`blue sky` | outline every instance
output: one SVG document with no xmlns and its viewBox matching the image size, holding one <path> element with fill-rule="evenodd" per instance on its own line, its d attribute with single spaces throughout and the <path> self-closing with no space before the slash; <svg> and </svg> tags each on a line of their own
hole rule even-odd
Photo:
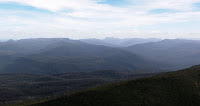
<svg viewBox="0 0 200 106">
<path fill-rule="evenodd" d="M 85 38 L 103 38 L 107 37 L 130 38 L 149 38 L 147 37 L 156 38 L 200 38 L 200 0 L 58 0 L 37 0 L 0 0 L 0 37 L 3 39 L 14 39 L 27 38 L 50 37 L 66 37 L 74 39 Z"/>
</svg>

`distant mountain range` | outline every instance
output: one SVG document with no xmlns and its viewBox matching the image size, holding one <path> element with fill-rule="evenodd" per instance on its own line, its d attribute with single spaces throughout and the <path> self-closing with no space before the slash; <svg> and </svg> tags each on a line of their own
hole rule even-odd
<svg viewBox="0 0 200 106">
<path fill-rule="evenodd" d="M 151 40 L 147 40 L 153 42 L 138 44 L 134 44 L 139 42 L 130 42 L 134 45 L 126 47 L 108 47 L 108 46 L 88 44 L 78 40 L 72 40 L 65 38 L 40 38 L 36 39 L 25 39 L 14 41 L 15 40 L 10 40 L 6 42 L 0 42 L 0 73 L 24 73 L 47 74 L 51 74 L 71 72 L 83 72 L 87 71 L 108 70 L 126 70 L 136 72 L 163 72 L 175 70 L 185 68 L 190 66 L 200 64 L 200 41 L 196 40 L 182 40 L 184 39 L 165 40 L 154 42 Z M 106 38 L 105 41 L 110 42 L 113 46 L 115 42 L 120 41 L 120 39 Z"/>
<path fill-rule="evenodd" d="M 83 39 L 79 40 L 82 41 L 86 43 L 97 45 L 102 45 L 112 47 L 123 47 L 132 46 L 132 45 L 145 43 L 154 42 L 161 41 L 161 39 L 153 38 L 144 39 L 142 38 L 130 38 L 122 39 L 110 37 L 103 39 Z"/>
<path fill-rule="evenodd" d="M 148 105 L 153 106 L 157 105 L 160 106 L 199 106 L 200 104 L 200 87 L 199 89 L 200 83 L 200 66 L 195 66 L 190 68 L 182 70 L 175 72 L 171 72 L 151 77 L 144 78 L 135 80 L 116 83 L 111 84 L 94 88 L 93 88 L 76 93 L 73 94 L 69 96 L 68 95 L 41 103 L 30 105 L 33 106 L 82 106 L 80 105 L 89 106 L 142 106 Z"/>
<path fill-rule="evenodd" d="M 176 39 L 172 40 L 168 39 L 157 42 L 153 42 L 149 43 L 139 44 L 123 48 L 133 53 L 138 54 L 144 57 L 152 59 L 157 61 L 164 62 L 170 65 L 176 69 L 181 69 L 195 65 L 196 65 L 200 64 L 200 40 L 192 40 Z"/>
<path fill-rule="evenodd" d="M 6 65 L 1 66 L 1 72 L 6 73 L 24 73 L 47 74 L 53 74 L 58 73 L 87 71 L 106 70 L 130 70 L 136 72 L 151 72 L 168 71 L 167 65 L 158 62 L 143 58 L 139 55 L 135 55 L 135 54 L 120 48 L 115 48 L 97 45 L 88 44 L 77 40 L 63 39 L 23 39 L 25 40 L 13 41 L 11 40 L 6 42 L 0 43 L 0 47 L 2 54 L 3 59 L 6 55 L 8 61 L 4 63 Z M 2 59 L 0 61 L 4 62 Z"/>
</svg>

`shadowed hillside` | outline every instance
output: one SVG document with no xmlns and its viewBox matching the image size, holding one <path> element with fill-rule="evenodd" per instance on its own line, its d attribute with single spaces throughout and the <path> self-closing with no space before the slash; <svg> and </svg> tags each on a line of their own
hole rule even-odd
<svg viewBox="0 0 200 106">
<path fill-rule="evenodd" d="M 37 104 L 31 106 L 53 106 L 57 105 L 62 106 L 64 105 L 69 106 L 73 105 L 77 106 L 81 105 L 94 106 L 108 106 L 112 105 L 113 106 L 118 105 L 122 106 L 147 105 L 151 105 L 156 106 L 154 105 L 171 106 L 196 106 L 200 105 L 200 66 L 195 66 L 190 68 L 175 72 L 171 72 L 151 77 L 135 80 L 117 83 L 112 84 L 91 89 L 60 98 L 53 100 L 47 101 L 43 103 Z"/>
<path fill-rule="evenodd" d="M 75 91 L 97 86 L 99 85 L 106 84 L 113 82 L 125 80 L 134 79 L 149 76 L 157 74 L 158 73 L 133 73 L 126 71 L 121 72 L 117 71 L 107 70 L 103 70 L 105 71 L 82 72 L 77 72 L 65 73 L 49 75 L 44 75 L 26 74 L 22 73 L 10 74 L 0 74 L 0 105 L 3 104 L 13 103 L 22 101 L 43 99 L 48 98 L 53 98 L 60 95 L 69 94 Z"/>
</svg>

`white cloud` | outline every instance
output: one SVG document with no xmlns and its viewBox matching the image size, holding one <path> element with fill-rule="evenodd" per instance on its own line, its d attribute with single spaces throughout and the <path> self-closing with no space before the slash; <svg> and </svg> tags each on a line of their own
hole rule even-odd
<svg viewBox="0 0 200 106">
<path fill-rule="evenodd" d="M 102 37 L 110 36 L 127 37 L 134 37 L 138 36 L 145 37 L 151 37 L 147 35 L 149 34 L 153 37 L 155 33 L 149 32 L 142 33 L 140 30 L 139 33 L 133 32 L 136 30 L 139 30 L 140 27 L 147 26 L 151 27 L 151 25 L 160 24 L 175 23 L 180 22 L 178 23 L 193 21 L 200 21 L 200 11 L 194 11 L 194 3 L 200 2 L 200 0 L 129 0 L 134 4 L 131 4 L 126 7 L 112 6 L 108 4 L 100 4 L 96 3 L 101 0 L 37 0 L 0 0 L 0 2 L 16 2 L 25 5 L 27 5 L 42 9 L 48 10 L 53 12 L 53 14 L 40 13 L 27 10 L 22 11 L 10 10 L 1 10 L 0 6 L 0 13 L 1 15 L 0 20 L 2 20 L 0 23 L 0 36 L 6 36 L 10 34 L 18 36 L 14 38 L 27 37 L 62 37 L 64 36 L 73 38 Z M 149 11 L 155 9 L 170 9 L 178 12 L 170 12 L 166 13 L 154 14 L 149 13 Z M 155 37 L 162 37 L 162 38 L 166 36 L 171 37 L 170 34 L 176 37 L 178 36 L 173 33 L 165 33 L 165 36 L 162 31 L 161 33 L 157 33 Z M 185 34 L 181 33 L 182 37 L 186 37 L 191 34 Z M 116 30 L 121 30 L 117 33 Z M 129 31 L 133 29 L 134 31 Z M 193 34 L 196 36 L 198 34 Z M 23 15 L 19 15 L 22 13 Z"/>
</svg>

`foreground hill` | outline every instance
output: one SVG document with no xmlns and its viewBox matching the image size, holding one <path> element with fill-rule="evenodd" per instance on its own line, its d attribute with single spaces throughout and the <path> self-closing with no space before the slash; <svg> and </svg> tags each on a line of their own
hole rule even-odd
<svg viewBox="0 0 200 106">
<path fill-rule="evenodd" d="M 52 98 L 53 98 L 61 95 L 73 93 L 72 92 L 88 88 L 98 86 L 103 84 L 107 84 L 113 82 L 131 79 L 139 78 L 154 75 L 158 73 L 133 73 L 125 71 L 122 72 L 109 70 L 105 70 L 103 71 L 83 72 L 76 72 L 48 75 L 22 74 L 24 73 L 10 74 L 0 74 L 0 105 L 19 102 L 23 101 L 28 101 L 32 100 L 34 101 L 39 99 Z"/>
<path fill-rule="evenodd" d="M 46 74 L 52 74 L 70 72 L 74 72 L 78 71 L 81 72 L 85 71 L 108 70 L 129 70 L 137 72 L 139 71 L 142 72 L 148 71 L 149 72 L 161 71 L 165 71 L 169 70 L 169 68 L 161 63 L 144 58 L 142 56 L 136 55 L 128 51 L 120 49 L 121 48 L 115 48 L 103 46 L 93 45 L 81 42 L 82 41 L 72 40 L 67 39 L 65 40 L 60 40 L 56 42 L 49 44 L 42 45 L 38 51 L 38 49 L 33 52 L 31 52 L 32 54 L 25 55 L 18 58 L 13 61 L 2 69 L 2 72 L 7 73 L 23 73 Z M 35 48 L 34 46 L 33 49 Z"/>
<path fill-rule="evenodd" d="M 198 40 L 192 40 L 176 39 L 172 40 L 168 39 L 162 41 L 149 43 L 141 44 L 130 46 L 126 48 L 125 49 L 133 53 L 138 54 L 139 54 L 145 57 L 150 58 L 153 60 L 156 60 L 162 62 L 168 63 L 169 65 L 173 65 L 174 69 L 181 69 L 193 66 L 194 65 L 198 65 L 200 62 L 200 41 Z"/>
<path fill-rule="evenodd" d="M 72 105 L 79 106 L 83 105 L 90 106 L 113 106 L 117 105 L 124 106 L 144 105 L 148 105 L 175 106 L 196 106 L 200 105 L 200 66 L 195 66 L 190 68 L 175 72 L 171 72 L 151 77 L 135 80 L 123 82 L 112 84 L 91 89 L 77 93 L 67 96 L 37 104 L 33 105 L 34 106 L 61 106 L 65 105 L 68 106 Z"/>
</svg>

